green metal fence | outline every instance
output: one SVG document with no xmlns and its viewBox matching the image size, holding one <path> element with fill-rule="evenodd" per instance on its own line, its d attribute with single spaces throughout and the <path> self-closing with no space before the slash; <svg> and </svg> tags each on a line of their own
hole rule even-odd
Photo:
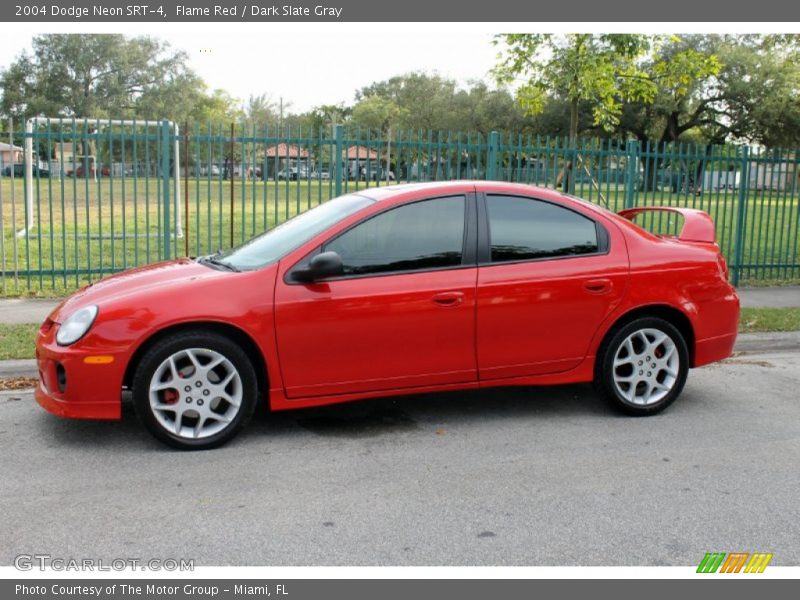
<svg viewBox="0 0 800 600">
<path fill-rule="evenodd" d="M 0 133 L 0 295 L 36 294 L 59 295 L 113 272 L 175 256 L 204 254 L 239 243 L 329 198 L 355 190 L 414 181 L 485 179 L 521 182 L 566 190 L 614 210 L 643 205 L 695 207 L 710 212 L 716 224 L 718 241 L 729 263 L 733 282 L 800 280 L 800 218 L 798 153 L 794 150 L 676 144 L 653 146 L 632 141 L 583 139 L 573 148 L 562 138 L 523 135 L 420 131 L 377 132 L 340 126 L 315 132 L 236 125 L 185 125 L 148 121 L 38 119 Z M 657 232 L 673 232 L 679 226 L 674 217 L 658 213 L 641 224 Z"/>
</svg>

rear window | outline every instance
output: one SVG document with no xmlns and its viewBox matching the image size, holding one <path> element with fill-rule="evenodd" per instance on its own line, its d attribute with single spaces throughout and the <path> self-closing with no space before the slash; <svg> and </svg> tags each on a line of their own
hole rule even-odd
<svg viewBox="0 0 800 600">
<path fill-rule="evenodd" d="M 533 199 L 512 196 L 488 195 L 487 200 L 491 254 L 491 262 L 502 262 L 559 257 L 588 254 L 598 252 L 599 246 L 597 230 L 594 221 L 574 211 L 551 203 Z"/>
</svg>

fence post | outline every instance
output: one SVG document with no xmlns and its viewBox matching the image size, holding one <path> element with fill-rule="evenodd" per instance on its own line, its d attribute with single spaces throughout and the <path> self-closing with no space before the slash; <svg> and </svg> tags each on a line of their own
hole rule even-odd
<svg viewBox="0 0 800 600">
<path fill-rule="evenodd" d="M 627 163 L 625 187 L 625 193 L 624 206 L 626 209 L 635 207 L 635 193 L 637 184 L 638 160 L 638 155 L 639 145 L 638 141 L 632 140 L 628 140 L 626 150 Z"/>
<path fill-rule="evenodd" d="M 487 180 L 495 180 L 497 177 L 497 169 L 498 147 L 499 144 L 498 139 L 498 131 L 493 131 L 489 133 L 488 143 L 487 166 L 486 173 Z"/>
<path fill-rule="evenodd" d="M 162 259 L 168 260 L 172 258 L 171 243 L 171 234 L 170 195 L 170 189 L 171 185 L 170 176 L 170 132 L 169 121 L 165 120 L 161 124 L 160 132 L 161 154 L 161 170 L 163 227 L 162 235 L 163 239 L 162 255 Z"/>
<path fill-rule="evenodd" d="M 342 160 L 343 148 L 343 125 L 337 124 L 335 127 L 335 165 L 334 169 L 335 185 L 335 197 L 342 196 L 343 178 Z"/>
<path fill-rule="evenodd" d="M 741 173 L 739 185 L 739 191 L 737 203 L 737 224 L 735 236 L 736 243 L 734 261 L 732 272 L 732 285 L 738 286 L 741 274 L 743 259 L 745 229 L 747 213 L 747 205 L 749 182 L 749 146 L 742 146 L 740 149 L 740 165 Z"/>
</svg>

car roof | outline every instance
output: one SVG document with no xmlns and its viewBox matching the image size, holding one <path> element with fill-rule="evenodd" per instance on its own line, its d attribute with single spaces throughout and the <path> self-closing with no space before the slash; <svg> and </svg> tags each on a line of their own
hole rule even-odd
<svg viewBox="0 0 800 600">
<path fill-rule="evenodd" d="M 604 209 L 578 197 L 567 195 L 557 190 L 526 184 L 497 181 L 456 180 L 456 181 L 438 182 L 408 183 L 362 189 L 354 192 L 377 201 L 395 199 L 401 196 L 414 197 L 429 194 L 440 194 L 474 192 L 509 194 L 516 194 L 564 203 L 571 204 L 578 202 L 585 204 L 604 213 Z"/>
<path fill-rule="evenodd" d="M 517 195 L 553 202 L 576 209 L 589 211 L 602 218 L 611 219 L 618 223 L 632 225 L 630 221 L 621 217 L 608 208 L 579 197 L 564 193 L 558 190 L 527 184 L 498 181 L 466 180 L 457 181 L 412 183 L 385 186 L 363 189 L 351 192 L 378 202 L 398 200 L 402 202 L 423 199 L 428 196 L 455 194 L 472 192 Z M 637 226 L 629 227 L 629 229 L 641 230 Z"/>
<path fill-rule="evenodd" d="M 456 180 L 457 181 L 413 183 L 408 183 L 363 189 L 356 192 L 377 201 L 394 198 L 400 195 L 420 193 L 448 193 L 474 191 L 482 192 L 521 193 L 527 195 L 534 193 L 541 197 L 556 195 L 563 196 L 559 192 L 535 186 L 525 184 L 494 181 Z"/>
</svg>

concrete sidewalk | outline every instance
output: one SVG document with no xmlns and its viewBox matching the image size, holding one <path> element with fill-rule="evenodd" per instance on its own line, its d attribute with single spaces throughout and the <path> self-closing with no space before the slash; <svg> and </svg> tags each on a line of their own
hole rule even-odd
<svg viewBox="0 0 800 600">
<path fill-rule="evenodd" d="M 7 324 L 41 323 L 46 317 L 61 301 L 60 299 L 29 299 L 21 298 L 19 299 L 0 299 L 0 323 Z"/>
<path fill-rule="evenodd" d="M 737 290 L 739 294 L 742 306 L 750 308 L 796 308 L 800 307 L 800 285 L 795 285 L 791 286 L 782 286 L 741 288 Z"/>
</svg>

